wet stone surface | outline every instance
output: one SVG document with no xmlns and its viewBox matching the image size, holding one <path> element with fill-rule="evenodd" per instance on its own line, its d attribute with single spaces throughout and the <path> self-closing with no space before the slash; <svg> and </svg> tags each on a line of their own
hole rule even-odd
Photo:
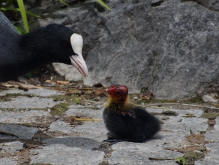
<svg viewBox="0 0 219 165">
<path fill-rule="evenodd" d="M 83 105 L 73 103 L 66 105 L 66 109 L 61 113 L 52 115 L 53 107 L 65 102 L 65 100 L 53 100 L 53 96 L 65 95 L 65 93 L 52 90 L 33 89 L 28 91 L 16 90 L 7 90 L 0 92 L 1 97 L 6 97 L 10 93 L 14 95 L 0 101 L 0 165 L 7 164 L 12 165 L 25 164 L 41 164 L 70 165 L 74 164 L 83 165 L 96 165 L 105 163 L 111 165 L 115 164 L 126 165 L 140 164 L 155 165 L 165 164 L 172 165 L 177 165 L 175 159 L 184 156 L 189 152 L 195 153 L 200 153 L 204 156 L 193 161 L 193 164 L 198 165 L 217 164 L 219 161 L 218 154 L 219 142 L 218 138 L 219 134 L 219 116 L 214 121 L 215 125 L 209 127 L 207 118 L 202 118 L 203 109 L 187 105 L 187 108 L 179 108 L 168 106 L 154 106 L 146 105 L 148 111 L 156 115 L 162 123 L 162 129 L 154 138 L 144 143 L 121 142 L 111 145 L 102 141 L 107 138 L 106 134 L 107 132 L 102 120 L 102 111 L 106 98 Z M 192 162 L 187 158 L 190 163 Z"/>
</svg>

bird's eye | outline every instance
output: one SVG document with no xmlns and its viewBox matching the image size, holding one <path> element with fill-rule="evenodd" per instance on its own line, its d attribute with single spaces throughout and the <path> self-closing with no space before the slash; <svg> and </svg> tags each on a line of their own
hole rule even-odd
<svg viewBox="0 0 219 165">
<path fill-rule="evenodd" d="M 118 95 L 121 93 L 118 91 L 115 93 Z"/>
<path fill-rule="evenodd" d="M 65 47 L 69 46 L 68 45 L 67 41 L 63 40 L 62 43 L 63 46 Z"/>
</svg>

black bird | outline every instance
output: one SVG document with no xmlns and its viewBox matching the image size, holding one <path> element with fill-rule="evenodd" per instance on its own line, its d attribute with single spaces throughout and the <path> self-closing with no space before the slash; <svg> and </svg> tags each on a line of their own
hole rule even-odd
<svg viewBox="0 0 219 165">
<path fill-rule="evenodd" d="M 55 24 L 51 24 L 45 27 L 40 28 L 37 30 L 23 35 L 19 35 L 9 20 L 5 16 L 1 11 L 0 14 L 0 82 L 4 82 L 10 80 L 27 73 L 32 70 L 42 65 L 54 62 L 58 62 L 68 64 L 73 64 L 78 70 L 82 75 L 86 77 L 88 73 L 87 67 L 82 55 L 83 40 L 81 35 L 74 33 L 71 29 L 66 27 L 62 25 Z"/>
<path fill-rule="evenodd" d="M 106 90 L 108 94 L 108 101 L 105 108 L 103 112 L 103 117 L 105 125 L 109 132 L 108 135 L 108 140 L 104 141 L 113 142 L 123 141 L 140 142 L 144 142 L 149 139 L 153 137 L 160 129 L 160 124 L 158 119 L 151 114 L 147 112 L 144 108 L 138 106 L 128 101 L 128 88 L 124 85 L 120 85 L 116 84 L 107 89 Z"/>
</svg>

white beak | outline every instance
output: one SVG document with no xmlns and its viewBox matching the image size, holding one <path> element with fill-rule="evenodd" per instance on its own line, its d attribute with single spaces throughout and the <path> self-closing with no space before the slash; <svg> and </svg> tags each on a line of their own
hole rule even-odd
<svg viewBox="0 0 219 165">
<path fill-rule="evenodd" d="M 88 72 L 87 66 L 84 60 L 82 55 L 83 41 L 82 36 L 78 34 L 74 33 L 71 37 L 70 40 L 73 51 L 78 55 L 72 55 L 70 58 L 71 62 L 85 78 L 86 76 L 87 78 Z"/>
</svg>

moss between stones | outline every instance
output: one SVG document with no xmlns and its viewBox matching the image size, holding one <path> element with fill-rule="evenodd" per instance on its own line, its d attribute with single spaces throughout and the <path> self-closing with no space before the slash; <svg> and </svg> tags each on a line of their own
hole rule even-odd
<svg viewBox="0 0 219 165">
<path fill-rule="evenodd" d="M 11 101 L 11 98 L 15 98 L 20 96 L 33 97 L 35 96 L 33 95 L 27 94 L 13 93 L 8 93 L 4 96 L 0 96 L 0 102 Z M 5 110 L 10 111 L 12 111 L 17 108 L 0 108 L 0 110 L 4 110 L 5 112 Z M 30 110 L 28 109 L 24 108 L 26 109 L 18 109 L 21 110 Z M 39 110 L 36 108 L 35 108 L 35 110 Z M 45 110 L 41 108 L 42 109 L 38 109 L 41 110 Z M 45 109 L 46 111 L 46 108 Z"/>
<path fill-rule="evenodd" d="M 149 104 L 156 103 L 191 103 L 189 104 L 194 103 L 203 103 L 202 98 L 198 96 L 199 97 L 195 97 L 188 99 L 175 100 L 175 99 L 170 100 L 164 99 L 158 99 L 154 98 L 146 100 L 144 100 L 140 99 L 141 98 L 141 94 L 129 94 L 130 100 L 131 100 L 135 103 L 137 104 L 146 103 L 151 103 Z M 132 98 L 136 97 L 139 98 L 139 99 L 136 100 Z"/>
<path fill-rule="evenodd" d="M 196 162 L 195 161 L 203 159 L 205 157 L 205 153 L 201 152 L 187 152 L 187 154 L 186 152 L 184 156 L 186 160 L 186 164 L 188 165 L 192 165 Z"/>
<path fill-rule="evenodd" d="M 202 97 L 198 96 L 199 97 L 194 97 L 184 101 L 186 103 L 203 103 Z"/>
<path fill-rule="evenodd" d="M 67 110 L 69 105 L 74 104 L 78 104 L 79 102 L 78 95 L 72 95 L 74 96 L 68 95 L 61 95 L 51 96 L 45 97 L 32 95 L 28 94 L 10 93 L 11 94 L 7 94 L 4 96 L 0 96 L 0 101 L 11 101 L 11 98 L 14 98 L 19 96 L 36 97 L 47 98 L 51 98 L 55 101 L 62 101 L 62 102 L 58 104 L 53 107 L 52 106 L 51 114 L 54 115 L 58 115 L 62 114 Z M 2 110 L 13 111 L 15 109 L 13 108 L 4 108 Z M 44 107 L 46 108 L 34 108 L 34 110 L 47 110 L 48 108 Z M 17 109 L 20 110 L 30 110 L 28 109 Z M 1 111 L 1 108 L 0 109 Z"/>
<path fill-rule="evenodd" d="M 219 112 L 206 112 L 208 113 L 204 112 L 203 113 L 201 117 L 203 118 L 212 119 L 218 118 L 217 117 L 219 116 Z"/>
<path fill-rule="evenodd" d="M 51 113 L 53 115 L 60 115 L 64 113 L 66 110 L 67 112 L 68 106 L 71 104 L 69 103 L 61 103 L 59 104 L 58 104 L 53 107 L 52 106 Z"/>
<path fill-rule="evenodd" d="M 0 96 L 0 101 L 11 101 L 11 98 L 13 98 L 21 96 L 34 97 L 34 95 L 27 94 L 13 93 L 8 93 L 4 96 Z"/>
<path fill-rule="evenodd" d="M 64 112 L 68 110 L 69 105 L 76 104 L 80 103 L 79 102 L 78 96 L 76 95 L 70 96 L 72 95 L 60 95 L 56 96 L 52 96 L 49 98 L 53 98 L 55 102 L 56 101 L 65 101 L 58 104 L 53 107 L 52 106 L 51 113 L 53 115 L 60 115 L 64 113 Z"/>
</svg>

